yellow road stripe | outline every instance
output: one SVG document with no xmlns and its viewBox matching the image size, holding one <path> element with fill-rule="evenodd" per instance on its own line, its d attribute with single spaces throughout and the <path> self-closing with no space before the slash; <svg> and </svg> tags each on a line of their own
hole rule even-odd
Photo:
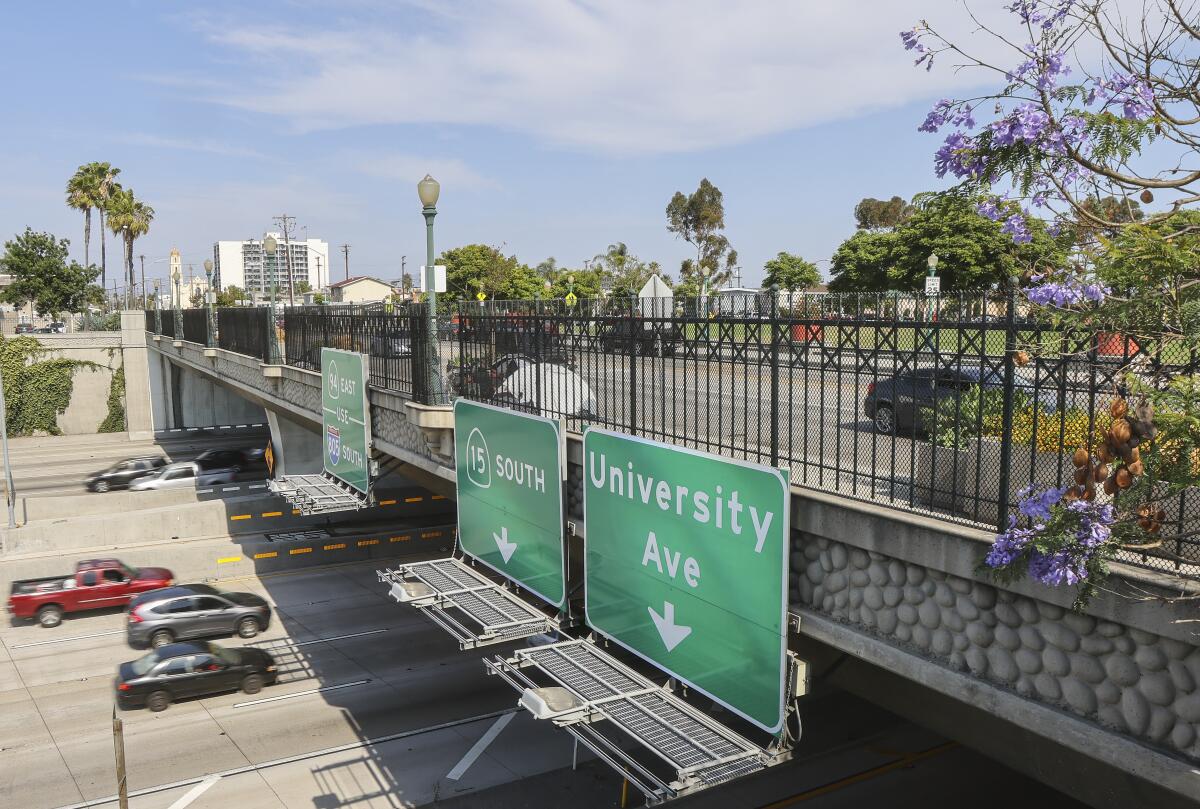
<svg viewBox="0 0 1200 809">
<path fill-rule="evenodd" d="M 415 497 L 411 497 L 405 498 L 405 502 L 408 503 L 420 502 L 424 499 L 420 495 Z"/>
<path fill-rule="evenodd" d="M 277 517 L 282 515 L 282 511 L 275 511 L 271 512 L 264 512 L 260 515 L 265 518 L 268 517 Z"/>
<path fill-rule="evenodd" d="M 381 500 L 379 503 L 380 506 L 394 505 L 397 501 L 394 499 L 390 499 L 388 500 Z"/>
<path fill-rule="evenodd" d="M 242 557 L 241 556 L 234 556 L 230 557 L 224 557 L 216 559 L 218 564 L 241 562 Z"/>
<path fill-rule="evenodd" d="M 244 514 L 240 515 L 231 515 L 230 520 L 243 520 L 250 519 L 252 515 L 248 514 Z"/>
<path fill-rule="evenodd" d="M 290 555 L 294 555 L 313 552 L 311 547 L 307 547 L 305 548 L 301 548 L 291 549 L 289 552 Z"/>
<path fill-rule="evenodd" d="M 335 544 L 324 545 L 324 550 L 328 551 L 335 550 L 346 549 L 346 543 L 335 543 Z"/>
<path fill-rule="evenodd" d="M 359 540 L 356 544 L 360 547 L 375 545 L 379 544 L 380 540 L 376 539 Z"/>
<path fill-rule="evenodd" d="M 422 539 L 434 538 L 439 537 L 443 535 L 443 531 L 436 531 L 434 532 L 430 532 L 422 533 L 421 536 Z"/>
<path fill-rule="evenodd" d="M 411 535 L 404 535 L 402 536 L 395 536 L 391 537 L 389 541 L 394 543 L 395 542 L 408 541 L 412 538 Z"/>
<path fill-rule="evenodd" d="M 254 554 L 254 559 L 273 558 L 277 557 L 278 553 L 277 551 L 273 551 L 269 552 L 258 553 Z"/>
<path fill-rule="evenodd" d="M 434 495 L 430 498 L 433 500 L 442 500 L 446 499 L 446 497 L 441 495 Z"/>
<path fill-rule="evenodd" d="M 293 509 L 292 512 L 293 515 L 299 515 L 301 514 L 301 510 L 297 509 Z"/>
</svg>

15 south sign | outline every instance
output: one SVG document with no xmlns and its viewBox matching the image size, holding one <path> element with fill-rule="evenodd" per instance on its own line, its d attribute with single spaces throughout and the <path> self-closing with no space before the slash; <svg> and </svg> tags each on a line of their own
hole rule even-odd
<svg viewBox="0 0 1200 809">
<path fill-rule="evenodd" d="M 786 654 L 786 595 L 789 485 L 779 470 L 595 429 L 584 435 L 585 595 L 587 621 L 593 628 L 699 690 L 765 730 L 775 733 L 782 728 Z"/>
<path fill-rule="evenodd" d="M 562 440 L 557 421 L 460 399 L 455 402 L 455 443 L 459 528 L 459 541 L 464 551 L 555 606 L 562 607 L 565 597 L 561 460 Z"/>
<path fill-rule="evenodd" d="M 321 360 L 323 381 L 322 392 L 324 463 L 325 471 L 364 494 L 369 490 L 370 422 L 365 388 L 367 355 L 322 347 Z"/>
</svg>

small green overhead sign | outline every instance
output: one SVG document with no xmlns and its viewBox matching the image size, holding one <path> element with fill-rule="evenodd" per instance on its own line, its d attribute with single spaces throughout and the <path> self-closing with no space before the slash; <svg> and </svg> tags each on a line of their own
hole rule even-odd
<svg viewBox="0 0 1200 809">
<path fill-rule="evenodd" d="M 366 393 L 367 367 L 367 356 L 359 353 L 329 348 L 321 348 L 322 388 L 322 423 L 324 471 L 365 495 L 369 490 L 370 481 L 369 472 L 371 431 L 369 406 Z"/>
<path fill-rule="evenodd" d="M 779 732 L 784 720 L 789 485 L 779 470 L 592 428 L 584 435 L 585 599 L 587 621 L 593 628 L 767 731 Z"/>
</svg>

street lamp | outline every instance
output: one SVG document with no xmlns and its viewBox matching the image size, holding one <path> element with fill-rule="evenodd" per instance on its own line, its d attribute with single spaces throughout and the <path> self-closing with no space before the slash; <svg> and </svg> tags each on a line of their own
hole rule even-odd
<svg viewBox="0 0 1200 809">
<path fill-rule="evenodd" d="M 155 294 L 154 298 L 155 306 L 155 333 L 161 335 L 162 331 L 162 327 L 160 305 L 161 300 L 160 293 L 160 280 L 155 278 L 154 283 Z"/>
<path fill-rule="evenodd" d="M 207 280 L 207 285 L 206 292 L 208 316 L 207 321 L 208 328 L 207 333 L 209 347 L 215 347 L 215 326 L 213 305 L 215 296 L 213 292 L 212 276 L 213 274 L 213 263 L 210 259 L 206 259 L 203 264 Z"/>
<path fill-rule="evenodd" d="M 181 292 L 180 288 L 181 274 L 179 270 L 175 269 L 172 273 L 171 277 L 174 283 L 174 339 L 179 340 L 183 337 L 182 324 L 181 301 Z"/>
<path fill-rule="evenodd" d="M 435 288 L 435 258 L 433 228 L 434 219 L 437 213 L 436 204 L 440 195 L 440 184 L 428 174 L 416 185 L 426 224 L 427 236 L 427 256 L 425 285 L 428 295 L 427 299 L 426 382 L 426 392 L 429 404 L 441 405 L 446 403 L 446 397 L 442 386 L 436 310 L 437 294 Z"/>
<path fill-rule="evenodd" d="M 280 364 L 279 349 L 276 331 L 276 262 L 275 258 L 278 246 L 278 242 L 274 236 L 268 234 L 263 241 L 263 247 L 266 258 L 270 264 L 270 289 L 269 308 L 270 318 L 269 345 L 271 364 Z"/>
</svg>

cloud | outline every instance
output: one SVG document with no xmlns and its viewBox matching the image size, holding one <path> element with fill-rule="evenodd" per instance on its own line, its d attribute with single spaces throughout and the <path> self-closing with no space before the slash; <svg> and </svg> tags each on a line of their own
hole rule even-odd
<svg viewBox="0 0 1200 809">
<path fill-rule="evenodd" d="M 200 26 L 227 59 L 253 66 L 253 79 L 209 96 L 213 101 L 282 118 L 301 132 L 369 125 L 438 124 L 488 126 L 525 133 L 545 143 L 586 151 L 617 154 L 687 152 L 733 144 L 948 93 L 995 77 L 950 70 L 948 64 L 930 73 L 912 67 L 912 53 L 904 51 L 896 33 L 915 24 L 918 11 L 894 0 L 858 0 L 854 3 L 694 0 L 469 0 L 446 11 L 428 3 L 410 3 L 402 15 L 378 13 L 361 23 L 340 18 L 327 25 L 267 29 L 230 20 Z M 928 0 L 919 12 L 967 38 L 973 25 L 956 0 Z M 1002 45 L 983 36 L 976 40 L 983 56 L 994 56 Z"/>
<path fill-rule="evenodd" d="M 443 184 L 461 189 L 497 188 L 498 184 L 492 179 L 479 174 L 458 158 L 425 158 L 409 154 L 393 153 L 372 154 L 345 154 L 343 159 L 349 168 L 368 176 L 414 185 L 428 172 Z"/>
<path fill-rule="evenodd" d="M 265 157 L 259 152 L 251 149 L 214 141 L 165 137 L 144 133 L 133 133 L 119 136 L 115 139 L 121 143 L 148 147 L 201 152 L 230 157 L 260 158 Z"/>
</svg>

